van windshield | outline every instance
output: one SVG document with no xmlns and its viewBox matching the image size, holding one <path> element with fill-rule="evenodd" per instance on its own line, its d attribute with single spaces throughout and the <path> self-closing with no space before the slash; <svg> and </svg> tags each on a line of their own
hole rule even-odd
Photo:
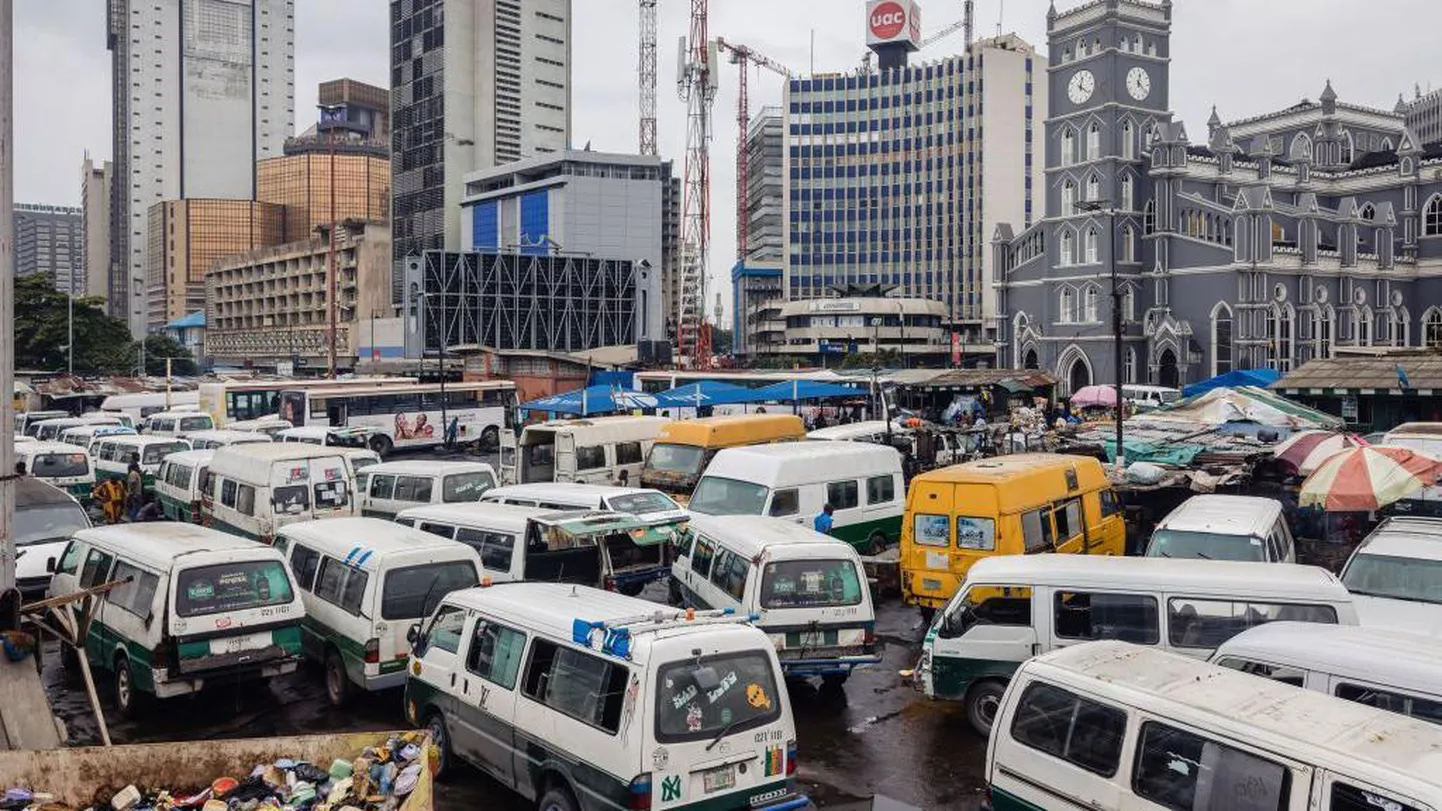
<svg viewBox="0 0 1442 811">
<path fill-rule="evenodd" d="M 643 492 L 612 497 L 608 501 L 609 508 L 613 511 L 638 515 L 652 513 L 680 510 L 679 504 L 661 492 Z"/>
<path fill-rule="evenodd" d="M 1146 556 L 1151 557 L 1244 561 L 1266 561 L 1265 547 L 1262 540 L 1254 537 L 1203 532 L 1160 529 L 1154 532 L 1146 551 Z"/>
<path fill-rule="evenodd" d="M 177 577 L 176 594 L 176 610 L 180 618 L 246 610 L 290 603 L 293 598 L 291 581 L 283 563 L 277 560 L 242 560 L 228 563 L 182 569 Z"/>
<path fill-rule="evenodd" d="M 172 453 L 189 450 L 188 444 L 178 441 L 147 445 L 143 452 L 141 463 L 148 465 L 159 464 L 164 457 Z"/>
<path fill-rule="evenodd" d="M 1359 553 L 1353 557 L 1342 574 L 1342 584 L 1354 595 L 1388 598 L 1437 604 L 1442 604 L 1442 561 Z"/>
<path fill-rule="evenodd" d="M 653 446 L 645 464 L 647 470 L 676 473 L 687 475 L 695 475 L 699 473 L 705 449 L 698 446 L 667 443 L 658 443 Z"/>
<path fill-rule="evenodd" d="M 843 559 L 812 560 L 802 559 L 769 563 L 763 571 L 760 594 L 761 606 L 768 609 L 797 608 L 811 608 L 858 605 L 861 601 L 862 593 L 861 581 L 854 561 Z"/>
<path fill-rule="evenodd" d="M 761 515 L 769 492 L 765 486 L 749 482 L 720 477 L 707 476 L 700 480 L 687 507 L 691 512 L 712 515 Z"/>
<path fill-rule="evenodd" d="M 75 531 L 89 528 L 90 524 L 84 511 L 79 505 L 71 503 L 17 508 L 14 515 L 14 533 L 17 546 L 23 546 L 68 540 Z"/>
<path fill-rule="evenodd" d="M 385 576 L 381 599 L 381 618 L 388 621 L 413 620 L 429 616 L 444 597 L 453 591 L 476 586 L 479 582 L 476 570 L 470 562 L 463 560 L 452 560 L 390 570 Z"/>
<path fill-rule="evenodd" d="M 709 740 L 722 732 L 736 733 L 772 722 L 780 716 L 782 696 L 778 695 L 771 658 L 759 650 L 724 654 L 664 664 L 658 671 L 658 681 L 661 686 L 657 696 L 656 737 L 658 743 Z"/>
<path fill-rule="evenodd" d="M 478 501 L 485 491 L 495 486 L 494 478 L 487 472 L 478 471 L 468 473 L 456 474 L 444 477 L 442 487 L 442 500 L 446 503 L 469 502 Z"/>
<path fill-rule="evenodd" d="M 213 429 L 213 425 L 210 417 L 206 416 L 198 416 L 194 417 L 187 417 L 179 419 L 179 430 L 182 432 L 205 430 Z"/>
<path fill-rule="evenodd" d="M 85 453 L 69 453 L 38 454 L 32 459 L 30 473 L 38 478 L 55 478 L 85 476 L 89 471 L 89 459 Z"/>
</svg>

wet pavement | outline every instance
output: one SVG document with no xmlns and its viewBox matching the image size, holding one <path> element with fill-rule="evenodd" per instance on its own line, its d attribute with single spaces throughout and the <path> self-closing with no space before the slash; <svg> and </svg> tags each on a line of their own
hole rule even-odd
<svg viewBox="0 0 1442 811">
<path fill-rule="evenodd" d="M 914 663 L 920 633 L 915 612 L 892 600 L 878 609 L 877 633 L 884 663 L 855 673 L 841 690 L 824 690 L 814 683 L 795 683 L 789 688 L 801 747 L 800 777 L 806 789 L 822 808 L 867 808 L 853 804 L 877 794 L 924 809 L 977 809 L 983 796 L 986 741 L 971 732 L 959 707 L 929 701 L 901 681 L 898 672 Z M 357 697 L 342 709 L 332 708 L 327 701 L 319 668 L 303 665 L 298 671 L 262 685 L 214 687 L 197 696 L 150 704 L 138 719 L 124 719 L 115 712 L 105 673 L 95 673 L 112 740 L 116 743 L 179 741 L 404 728 L 400 690 Z M 66 673 L 53 646 L 48 645 L 43 679 L 53 707 L 66 725 L 71 745 L 97 745 L 101 740 L 79 677 Z M 532 807 L 476 770 L 462 768 L 436 787 L 439 809 L 483 808 L 516 811 Z"/>
</svg>

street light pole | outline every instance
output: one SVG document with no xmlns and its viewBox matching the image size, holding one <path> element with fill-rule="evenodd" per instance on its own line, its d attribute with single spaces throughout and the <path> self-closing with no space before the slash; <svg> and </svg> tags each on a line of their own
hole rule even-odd
<svg viewBox="0 0 1442 811">
<path fill-rule="evenodd" d="M 1122 297 L 1117 269 L 1116 252 L 1116 208 L 1107 200 L 1089 200 L 1076 203 L 1077 209 L 1092 212 L 1107 212 L 1109 225 L 1109 261 L 1111 285 L 1114 368 L 1116 465 L 1119 470 L 1124 467 L 1124 439 L 1123 352 Z"/>
</svg>

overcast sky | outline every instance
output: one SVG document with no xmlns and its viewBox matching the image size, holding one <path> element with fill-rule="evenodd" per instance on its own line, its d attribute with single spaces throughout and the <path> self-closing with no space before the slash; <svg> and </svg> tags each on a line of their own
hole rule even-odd
<svg viewBox="0 0 1442 811">
<path fill-rule="evenodd" d="M 1436 59 L 1435 40 L 1442 12 L 1437 0 L 1175 0 L 1170 99 L 1194 140 L 1202 140 L 1212 103 L 1227 120 L 1274 110 L 1318 94 L 1329 77 L 1343 101 L 1391 109 L 1399 92 L 1442 82 L 1442 63 Z M 16 201 L 78 206 L 81 161 L 87 150 L 96 160 L 110 157 L 110 59 L 105 47 L 105 0 L 15 0 Z M 637 150 L 636 0 L 573 0 L 573 144 L 605 151 Z M 711 0 L 711 33 L 743 43 L 802 73 L 850 70 L 864 52 L 863 0 Z M 318 82 L 345 76 L 382 85 L 388 83 L 388 0 L 296 0 L 296 130 L 311 125 Z M 735 66 L 724 65 L 716 103 L 713 154 L 713 275 L 729 295 L 729 268 L 734 259 Z M 661 153 L 682 165 L 685 118 L 674 86 L 676 41 L 688 29 L 688 1 L 659 0 L 658 128 Z M 994 34 L 1002 8 L 1001 27 L 1044 47 L 1047 0 L 976 0 L 977 34 Z M 961 17 L 961 0 L 923 0 L 923 30 L 932 32 Z M 765 72 L 751 76 L 752 111 L 780 101 L 780 77 Z M 920 56 L 939 58 L 960 48 L 960 33 L 938 41 Z M 1061 10 L 1080 0 L 1057 0 Z"/>
</svg>

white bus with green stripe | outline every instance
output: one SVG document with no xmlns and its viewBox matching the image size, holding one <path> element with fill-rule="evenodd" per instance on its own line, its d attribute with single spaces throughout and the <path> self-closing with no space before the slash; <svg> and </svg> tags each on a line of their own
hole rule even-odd
<svg viewBox="0 0 1442 811">
<path fill-rule="evenodd" d="M 341 449 L 297 443 L 263 443 L 231 445 L 215 450 L 210 465 L 210 482 L 202 501 L 202 522 L 209 526 L 268 544 L 278 530 L 289 523 L 353 515 L 354 476 L 349 462 Z"/>
<path fill-rule="evenodd" d="M 214 454 L 214 450 L 190 450 L 170 454 L 163 459 L 155 480 L 154 492 L 167 519 L 198 524 L 202 522 L 202 502 L 209 480 L 209 466 Z"/>
<path fill-rule="evenodd" d="M 439 747 L 442 773 L 458 759 L 470 763 L 546 811 L 608 811 L 615 808 L 701 811 L 789 811 L 810 806 L 793 784 L 797 763 L 795 725 L 776 653 L 767 637 L 741 616 L 688 612 L 589 587 L 550 583 L 508 583 L 452 592 L 425 624 L 415 629 L 404 705 L 409 722 L 426 727 Z"/>
<path fill-rule="evenodd" d="M 84 447 L 53 441 L 42 441 L 17 444 L 15 448 L 16 461 L 23 463 L 28 474 L 62 489 L 79 499 L 89 500 L 95 481 L 95 474 L 90 457 Z"/>
<path fill-rule="evenodd" d="M 728 515 L 763 515 L 782 518 L 810 527 L 828 503 L 834 508 L 831 536 L 847 542 L 864 552 L 874 552 L 899 541 L 905 491 L 900 454 L 895 448 L 859 442 L 813 441 L 729 448 L 719 451 L 708 465 L 686 507 L 693 514 Z"/>
<path fill-rule="evenodd" d="M 117 479 L 123 483 L 127 480 L 129 465 L 132 461 L 138 463 L 141 470 L 144 491 L 153 490 L 155 476 L 165 456 L 181 451 L 190 450 L 190 446 L 184 440 L 146 435 L 118 435 L 105 437 L 91 447 L 97 484 L 110 479 Z"/>
<path fill-rule="evenodd" d="M 473 587 L 480 582 L 481 567 L 478 555 L 470 546 L 385 520 L 370 518 L 340 518 L 289 524 L 278 532 L 274 546 L 288 558 L 307 611 L 303 627 L 305 657 L 323 666 L 328 697 L 335 706 L 343 705 L 355 687 L 370 692 L 403 685 L 409 646 L 406 636 L 411 626 L 429 616 L 441 599 L 454 590 Z"/>
<path fill-rule="evenodd" d="M 150 522 L 99 527 L 75 532 L 56 566 L 48 592 L 52 597 L 113 581 L 125 581 L 106 593 L 97 606 L 84 643 L 91 667 L 111 675 L 118 709 L 128 716 L 149 696 L 168 698 L 199 692 L 207 683 L 268 678 L 296 670 L 301 651 L 301 625 L 305 610 L 283 557 L 276 550 L 202 527 L 182 523 Z"/>
</svg>

